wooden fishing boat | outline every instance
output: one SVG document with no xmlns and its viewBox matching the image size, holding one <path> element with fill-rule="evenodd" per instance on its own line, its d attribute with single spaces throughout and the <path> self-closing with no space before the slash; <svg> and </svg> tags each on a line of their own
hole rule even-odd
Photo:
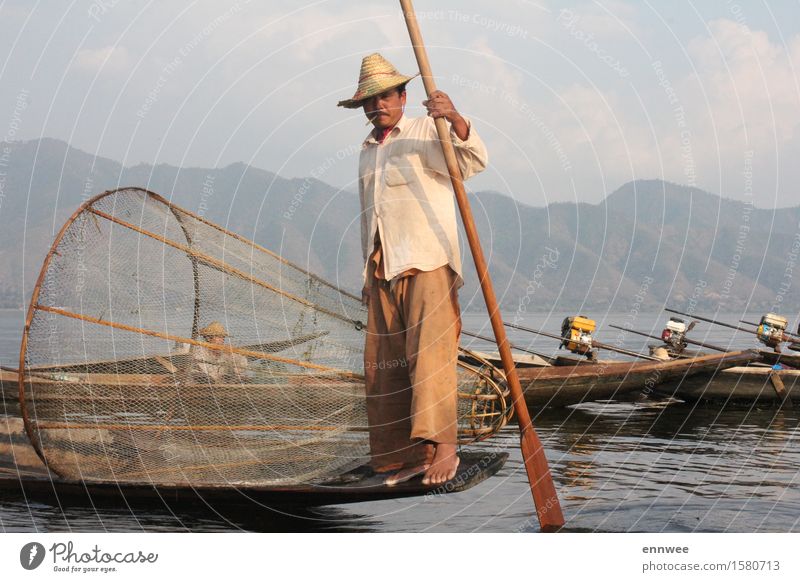
<svg viewBox="0 0 800 582">
<path fill-rule="evenodd" d="M 800 370 L 790 369 L 774 370 L 770 367 L 744 366 L 736 366 L 714 374 L 702 373 L 677 381 L 667 381 L 655 387 L 656 393 L 690 402 L 706 401 L 705 402 L 752 404 L 778 404 L 786 398 L 776 388 L 774 374 L 778 377 L 787 397 L 793 400 L 800 399 Z"/>
<path fill-rule="evenodd" d="M 660 362 L 630 362 L 600 363 L 593 365 L 555 366 L 544 368 L 519 368 L 518 373 L 524 388 L 525 399 L 529 406 L 540 407 L 551 407 L 566 406 L 590 401 L 616 398 L 635 391 L 653 392 L 657 386 L 669 381 L 680 383 L 696 375 L 710 377 L 723 370 L 737 366 L 743 366 L 760 358 L 753 349 L 701 357 Z"/>
<path fill-rule="evenodd" d="M 231 436 L 224 461 L 239 450 L 248 454 L 264 444 L 246 442 L 260 430 L 328 430 L 336 427 L 265 427 L 265 416 L 275 403 L 276 393 L 296 393 L 302 387 L 288 376 L 281 383 L 217 384 L 210 386 L 174 385 L 174 378 L 149 361 L 153 374 L 115 374 L 107 361 L 90 364 L 93 369 L 103 369 L 106 373 L 84 373 L 78 365 L 65 369 L 29 371 L 29 384 L 41 397 L 36 406 L 37 414 L 50 415 L 49 409 L 68 407 L 70 448 L 50 448 L 46 453 L 47 460 L 60 466 L 92 467 L 101 464 L 113 465 L 119 480 L 66 478 L 48 470 L 32 447 L 20 416 L 18 374 L 6 370 L 0 371 L 0 383 L 6 415 L 0 415 L 0 492 L 24 494 L 28 499 L 67 499 L 76 504 L 113 505 L 124 499 L 126 503 L 147 505 L 168 499 L 171 505 L 195 504 L 199 501 L 214 507 L 234 507 L 244 504 L 314 506 L 458 492 L 471 488 L 499 471 L 507 460 L 507 453 L 461 451 L 458 474 L 450 481 L 440 486 L 424 486 L 419 478 L 390 488 L 382 484 L 385 476 L 373 474 L 364 463 L 340 474 L 300 483 L 227 483 L 201 479 L 195 469 L 210 470 L 206 458 L 215 450 L 197 443 L 191 433 L 204 434 L 208 426 L 182 426 L 186 419 L 170 423 L 162 414 L 149 420 L 139 414 L 134 422 L 122 410 L 140 409 L 170 401 L 177 389 L 184 407 L 191 406 L 194 416 L 221 406 L 247 392 L 247 401 L 260 412 L 253 420 L 255 426 L 226 426 L 218 428 Z M 117 447 L 136 448 L 137 458 L 166 453 L 172 455 L 177 471 L 167 473 L 145 462 L 141 468 L 130 459 L 115 458 L 111 451 Z M 334 399 L 328 404 L 320 399 L 321 406 L 335 408 L 354 396 L 363 401 L 360 384 L 330 380 L 326 392 Z M 83 418 L 75 415 L 83 407 L 74 396 L 60 397 L 57 388 L 63 382 L 87 385 L 100 394 L 85 398 L 92 412 Z M 341 438 L 352 439 L 356 449 L 364 430 L 352 426 Z M 116 422 L 136 436 L 123 444 Z M 222 474 L 227 468 L 216 461 L 211 472 Z M 236 461 L 230 464 L 234 470 L 253 461 Z M 204 459 L 198 466 L 194 458 Z"/>
<path fill-rule="evenodd" d="M 800 355 L 780 352 L 764 349 L 755 349 L 759 357 L 747 366 L 736 366 L 714 373 L 705 371 L 680 379 L 668 379 L 654 387 L 654 391 L 657 395 L 677 398 L 690 402 L 702 401 L 740 403 L 776 403 L 788 399 L 800 397 L 796 386 L 800 371 Z M 674 362 L 704 354 L 695 350 L 684 350 L 679 354 L 669 352 Z M 650 345 L 652 354 L 655 348 L 665 349 L 670 347 L 664 344 Z M 783 369 L 772 370 L 772 366 L 778 366 Z M 701 342 L 693 342 L 702 346 Z M 716 349 L 721 348 L 705 345 Z"/>
<path fill-rule="evenodd" d="M 599 359 L 591 360 L 583 356 L 572 356 L 558 355 L 552 359 L 552 365 L 557 366 L 575 366 L 598 365 L 604 365 L 620 363 L 624 363 L 629 360 L 607 359 Z"/>
<path fill-rule="evenodd" d="M 757 349 L 759 356 L 759 362 L 771 365 L 780 364 L 783 366 L 794 368 L 800 368 L 800 354 L 793 354 L 764 349 Z M 687 349 L 679 354 L 674 354 L 670 352 L 670 356 L 675 359 L 681 359 L 697 357 L 713 352 Z M 650 353 L 653 354 L 656 349 L 665 347 L 662 345 L 649 345 Z"/>
<path fill-rule="evenodd" d="M 515 352 L 512 357 L 517 369 L 526 368 L 539 368 L 553 366 L 566 366 L 589 365 L 617 363 L 624 362 L 621 360 L 590 360 L 583 356 L 570 356 L 558 355 L 546 358 L 535 354 L 528 354 Z M 461 360 L 471 364 L 478 365 L 483 362 L 487 362 L 501 370 L 502 368 L 502 363 L 498 352 L 482 352 L 474 350 L 470 350 L 465 354 L 460 356 Z M 470 354 L 473 354 L 479 358 L 470 357 Z"/>
<path fill-rule="evenodd" d="M 96 506 L 113 506 L 123 501 L 128 506 L 169 505 L 173 507 L 195 505 L 200 502 L 216 509 L 241 507 L 248 508 L 283 506 L 315 506 L 460 492 L 471 488 L 495 474 L 503 467 L 509 454 L 490 450 L 482 452 L 461 452 L 458 473 L 453 479 L 442 485 L 424 486 L 419 478 L 389 488 L 382 483 L 385 476 L 375 474 L 363 466 L 320 483 L 279 486 L 239 485 L 233 487 L 222 484 L 198 486 L 164 483 L 122 483 L 107 481 L 65 479 L 48 471 L 28 442 L 21 418 L 0 417 L 0 491 L 6 497 L 16 494 L 24 495 L 27 500 L 68 502 Z"/>
<path fill-rule="evenodd" d="M 793 368 L 800 368 L 800 354 L 779 353 L 771 350 L 761 349 L 759 352 L 762 362 L 772 365 L 779 364 L 783 366 L 787 366 Z"/>
<path fill-rule="evenodd" d="M 46 257 L 32 295 L 21 342 L 19 369 L 4 370 L 0 378 L 6 419 L 21 422 L 27 444 L 40 461 L 4 466 L 4 486 L 70 495 L 86 491 L 92 496 L 181 499 L 246 497 L 252 500 L 310 505 L 419 495 L 431 492 L 418 478 L 401 486 L 385 487 L 383 477 L 366 470 L 370 450 L 363 357 L 365 309 L 359 299 L 246 239 L 175 206 L 153 193 L 135 187 L 109 191 L 87 201 L 64 224 Z M 458 363 L 458 444 L 481 441 L 503 428 L 510 416 L 506 389 L 480 368 Z M 506 456 L 464 452 L 458 475 L 441 492 L 463 491 L 502 467 Z M 379 365 L 404 365 L 400 360 Z"/>
<path fill-rule="evenodd" d="M 474 350 L 466 351 L 458 356 L 460 360 L 473 365 L 482 365 L 485 361 L 496 367 L 502 370 L 502 363 L 498 352 L 485 352 Z M 516 368 L 531 368 L 546 367 L 554 365 L 552 359 L 546 359 L 540 356 L 533 354 L 524 354 L 514 353 L 513 358 Z"/>
</svg>

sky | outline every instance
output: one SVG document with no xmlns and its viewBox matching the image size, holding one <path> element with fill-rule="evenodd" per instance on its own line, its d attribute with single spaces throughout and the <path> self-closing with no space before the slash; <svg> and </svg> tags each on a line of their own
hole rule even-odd
<svg viewBox="0 0 800 582">
<path fill-rule="evenodd" d="M 600 2 L 416 0 L 415 7 L 438 88 L 446 92 L 488 146 L 490 167 L 467 184 L 471 190 L 496 190 L 534 207 L 562 201 L 597 202 L 631 179 L 660 179 L 690 185 L 764 208 L 797 205 L 796 186 L 800 177 L 800 4 L 796 1 L 604 1 Z M 379 51 L 407 75 L 418 71 L 398 2 L 321 0 L 210 2 L 0 0 L 0 140 L 27 140 L 48 136 L 129 166 L 141 163 L 218 168 L 241 161 L 288 177 L 312 177 L 355 192 L 358 148 L 369 129 L 362 111 L 338 108 L 335 103 L 354 94 L 362 57 Z M 422 84 L 418 78 L 408 85 L 407 116 L 424 115 Z"/>
</svg>

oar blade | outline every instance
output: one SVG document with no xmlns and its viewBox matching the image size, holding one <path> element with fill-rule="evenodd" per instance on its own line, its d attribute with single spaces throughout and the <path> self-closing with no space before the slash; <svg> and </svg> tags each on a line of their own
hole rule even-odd
<svg viewBox="0 0 800 582">
<path fill-rule="evenodd" d="M 544 533 L 556 531 L 564 525 L 565 521 L 546 457 L 543 446 L 533 427 L 529 425 L 521 431 L 520 444 L 524 463 L 527 473 L 541 529 Z"/>
</svg>

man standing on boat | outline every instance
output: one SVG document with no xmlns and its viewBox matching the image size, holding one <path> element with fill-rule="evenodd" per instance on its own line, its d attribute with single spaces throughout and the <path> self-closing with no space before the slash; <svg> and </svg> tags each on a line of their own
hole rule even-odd
<svg viewBox="0 0 800 582">
<path fill-rule="evenodd" d="M 461 321 L 457 290 L 463 284 L 453 189 L 433 119 L 443 117 L 450 123 L 450 133 L 464 180 L 486 168 L 488 158 L 485 146 L 468 120 L 460 115 L 447 95 L 438 90 L 422 103 L 428 110 L 428 117 L 412 118 L 405 117 L 406 83 L 417 75 L 405 76 L 378 53 L 363 58 L 356 95 L 337 104 L 346 108 L 362 108 L 374 127 L 362 145 L 359 166 L 362 249 L 365 262 L 363 296 L 369 310 L 365 351 L 365 372 L 372 466 L 378 472 L 394 472 L 385 482 L 390 486 L 424 473 L 424 484 L 440 484 L 454 477 L 459 463 L 456 451 L 457 425 L 457 382 L 456 365 Z"/>
</svg>

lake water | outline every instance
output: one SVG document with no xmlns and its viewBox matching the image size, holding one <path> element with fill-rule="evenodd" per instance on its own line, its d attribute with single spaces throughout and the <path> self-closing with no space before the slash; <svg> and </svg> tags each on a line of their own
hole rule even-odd
<svg viewBox="0 0 800 582">
<path fill-rule="evenodd" d="M 530 410 L 538 433 L 545 446 L 569 531 L 600 532 L 800 532 L 800 413 L 795 409 L 778 410 L 770 407 L 718 407 L 642 401 L 593 403 L 557 410 Z M 323 507 L 314 510 L 286 511 L 266 508 L 257 512 L 223 515 L 201 506 L 177 512 L 158 507 L 145 510 L 79 508 L 37 503 L 0 496 L 0 531 L 270 531 L 511 532 L 539 530 L 519 449 L 516 424 L 510 425 L 496 438 L 471 448 L 509 451 L 510 459 L 498 475 L 465 492 L 442 496 Z M 639 351 L 648 340 L 606 328 L 607 323 L 625 324 L 658 335 L 667 318 L 662 314 L 610 314 L 593 314 L 600 324 L 597 339 Z M 0 363 L 16 367 L 23 316 L 20 311 L 0 310 Z M 729 347 L 756 347 L 752 336 L 701 323 L 691 334 L 695 339 Z M 563 313 L 526 314 L 520 323 L 558 333 Z M 511 331 L 512 343 L 553 354 L 557 341 Z M 483 315 L 468 314 L 464 319 L 464 328 L 491 336 Z M 734 323 L 742 314 L 718 316 L 723 320 Z M 760 314 L 749 314 L 746 319 L 757 320 Z M 488 347 L 478 342 L 472 347 Z"/>
</svg>

